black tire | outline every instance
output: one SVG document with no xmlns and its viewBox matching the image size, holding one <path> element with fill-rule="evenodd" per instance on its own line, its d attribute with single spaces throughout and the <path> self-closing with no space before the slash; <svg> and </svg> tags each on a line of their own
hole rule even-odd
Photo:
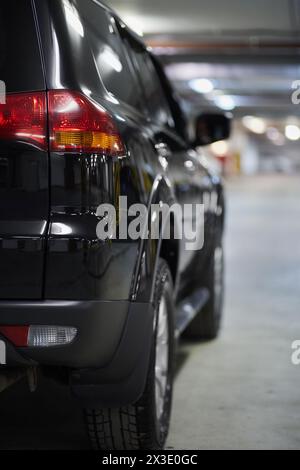
<svg viewBox="0 0 300 470">
<path fill-rule="evenodd" d="M 152 348 L 146 385 L 142 397 L 135 404 L 114 409 L 88 409 L 84 410 L 89 438 L 93 449 L 98 450 L 148 450 L 163 449 L 168 433 L 171 410 L 173 377 L 174 347 L 174 323 L 173 290 L 171 273 L 166 262 L 160 258 L 156 276 L 154 297 L 155 315 L 156 320 L 162 300 L 165 299 L 167 323 L 169 346 L 165 356 L 168 357 L 167 377 L 164 397 L 162 411 L 160 417 L 157 416 L 156 383 L 156 372 L 155 374 L 158 325 L 157 319 L 154 331 Z"/>
<path fill-rule="evenodd" d="M 221 237 L 220 237 L 207 264 L 206 274 L 201 287 L 206 287 L 209 291 L 210 296 L 207 303 L 188 326 L 184 333 L 184 337 L 195 340 L 211 340 L 217 337 L 220 329 L 223 311 L 224 289 L 224 259 L 222 239 Z M 216 276 L 219 276 L 219 287 L 217 287 Z"/>
</svg>

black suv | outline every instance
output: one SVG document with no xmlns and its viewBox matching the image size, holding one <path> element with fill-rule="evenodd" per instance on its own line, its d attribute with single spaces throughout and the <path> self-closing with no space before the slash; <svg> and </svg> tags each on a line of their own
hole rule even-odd
<svg viewBox="0 0 300 470">
<path fill-rule="evenodd" d="M 96 0 L 2 0 L 0 4 L 0 75 L 2 91 L 7 91 L 0 107 L 0 375 L 3 385 L 27 372 L 31 388 L 36 386 L 36 368 L 68 385 L 83 407 L 90 439 L 95 449 L 154 449 L 163 447 L 167 436 L 171 408 L 174 344 L 181 333 L 194 338 L 215 338 L 219 329 L 222 306 L 224 200 L 221 180 L 211 175 L 194 148 L 228 137 L 230 124 L 225 117 L 211 114 L 201 115 L 197 118 L 193 140 L 187 136 L 187 124 L 169 82 L 157 60 L 134 33 L 108 8 Z M 138 203 L 152 209 L 151 218 L 160 220 L 158 237 L 125 237 L 108 233 L 107 239 L 98 237 L 97 227 L 108 215 L 99 213 L 99 207 L 113 206 L 118 214 L 123 210 L 119 203 L 121 196 L 127 198 L 128 208 Z M 194 217 L 177 221 L 173 213 L 169 218 L 171 237 L 165 237 L 160 208 L 174 204 L 182 208 L 186 204 L 201 204 L 204 209 L 204 245 L 198 250 L 186 250 L 186 239 L 175 236 L 175 224 L 183 222 L 193 224 Z M 128 224 L 133 221 L 128 210 Z"/>
</svg>

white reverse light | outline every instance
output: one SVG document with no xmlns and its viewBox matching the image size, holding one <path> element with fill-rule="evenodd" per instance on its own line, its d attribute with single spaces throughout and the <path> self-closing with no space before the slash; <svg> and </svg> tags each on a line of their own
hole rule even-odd
<svg viewBox="0 0 300 470">
<path fill-rule="evenodd" d="M 27 344 L 30 347 L 40 347 L 61 346 L 66 345 L 72 343 L 75 338 L 77 334 L 77 329 L 73 327 L 53 326 L 43 326 L 33 325 L 29 328 Z"/>
</svg>

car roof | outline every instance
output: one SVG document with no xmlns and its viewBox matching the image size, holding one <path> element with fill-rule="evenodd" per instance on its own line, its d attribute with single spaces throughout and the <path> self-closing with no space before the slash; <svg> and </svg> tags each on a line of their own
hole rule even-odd
<svg viewBox="0 0 300 470">
<path fill-rule="evenodd" d="M 97 4 L 108 12 L 119 22 L 122 27 L 126 29 L 127 33 L 131 35 L 137 42 L 139 42 L 142 47 L 146 49 L 149 49 L 138 34 L 127 25 L 119 16 L 113 9 L 100 0 L 92 0 L 93 2 Z"/>
</svg>

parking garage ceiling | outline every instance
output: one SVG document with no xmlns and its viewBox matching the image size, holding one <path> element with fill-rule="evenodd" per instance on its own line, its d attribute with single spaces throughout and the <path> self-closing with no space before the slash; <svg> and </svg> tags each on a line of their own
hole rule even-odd
<svg viewBox="0 0 300 470">
<path fill-rule="evenodd" d="M 223 102 L 237 115 L 253 114 L 281 119 L 290 116 L 300 116 L 300 105 L 296 106 L 291 102 L 292 85 L 295 80 L 300 80 L 300 0 L 184 0 L 111 0 L 106 2 L 117 11 L 123 20 L 137 32 L 144 35 L 144 39 L 165 64 L 167 72 L 174 83 L 181 97 L 190 109 L 215 107 L 218 102 Z M 190 83 L 198 79 L 205 79 L 213 88 L 209 93 L 196 92 Z M 227 97 L 219 99 L 220 94 Z"/>
<path fill-rule="evenodd" d="M 282 39 L 294 39 L 299 38 L 300 15 L 300 0 L 228 0 L 220 2 L 219 0 L 177 0 L 109 0 L 107 3 L 117 10 L 124 19 L 134 27 L 136 26 L 143 31 L 145 35 L 149 37 L 171 39 L 178 41 L 191 36 L 195 38 L 204 37 L 232 36 L 242 38 L 246 37 Z"/>
</svg>

